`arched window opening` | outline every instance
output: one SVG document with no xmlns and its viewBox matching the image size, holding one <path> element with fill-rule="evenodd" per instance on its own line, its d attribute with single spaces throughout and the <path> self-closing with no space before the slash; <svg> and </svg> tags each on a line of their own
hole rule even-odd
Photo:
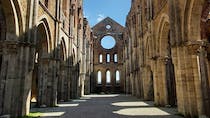
<svg viewBox="0 0 210 118">
<path fill-rule="evenodd" d="M 107 63 L 110 62 L 110 54 L 107 54 L 106 57 Z"/>
<path fill-rule="evenodd" d="M 102 78 L 101 71 L 98 71 L 97 80 L 97 84 L 102 84 Z"/>
<path fill-rule="evenodd" d="M 111 83 L 111 74 L 109 70 L 106 72 L 106 83 L 109 84 Z"/>
<path fill-rule="evenodd" d="M 116 72 L 116 84 L 119 84 L 120 82 L 120 74 L 118 70 Z"/>
<path fill-rule="evenodd" d="M 99 63 L 102 63 L 103 61 L 103 57 L 101 53 L 99 56 Z"/>
<path fill-rule="evenodd" d="M 45 0 L 44 3 L 47 8 L 48 8 L 48 0 Z"/>
<path fill-rule="evenodd" d="M 117 54 L 114 54 L 114 62 L 118 62 L 118 58 Z"/>
<path fill-rule="evenodd" d="M 38 59 L 39 55 L 37 51 L 35 54 L 35 63 L 38 63 Z"/>
</svg>

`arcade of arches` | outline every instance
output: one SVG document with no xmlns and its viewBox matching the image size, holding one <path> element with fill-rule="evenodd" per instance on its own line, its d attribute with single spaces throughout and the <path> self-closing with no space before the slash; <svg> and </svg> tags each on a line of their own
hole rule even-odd
<svg viewBox="0 0 210 118">
<path fill-rule="evenodd" d="M 130 94 L 144 100 L 152 100 L 158 106 L 176 107 L 180 113 L 187 117 L 210 117 L 210 0 L 132 0 L 130 12 L 128 13 L 125 27 L 120 25 L 112 19 L 108 17 L 103 20 L 91 28 L 83 14 L 83 0 L 0 0 L 0 117 L 4 115 L 9 115 L 15 117 L 26 115 L 30 112 L 30 107 L 47 107 L 56 106 L 59 101 L 66 101 L 80 97 L 86 94 L 97 93 L 121 93 Z M 105 48 L 102 42 L 107 39 L 115 41 L 112 46 Z"/>
</svg>

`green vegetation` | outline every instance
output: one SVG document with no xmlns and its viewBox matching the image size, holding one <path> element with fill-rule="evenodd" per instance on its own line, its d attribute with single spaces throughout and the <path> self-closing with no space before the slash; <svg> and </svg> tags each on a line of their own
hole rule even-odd
<svg viewBox="0 0 210 118">
<path fill-rule="evenodd" d="M 41 113 L 39 112 L 33 112 L 29 114 L 29 115 L 21 117 L 19 118 L 36 118 L 40 117 Z"/>
</svg>

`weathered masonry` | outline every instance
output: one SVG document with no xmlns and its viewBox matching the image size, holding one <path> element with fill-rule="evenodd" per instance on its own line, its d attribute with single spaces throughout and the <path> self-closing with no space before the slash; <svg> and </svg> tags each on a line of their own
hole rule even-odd
<svg viewBox="0 0 210 118">
<path fill-rule="evenodd" d="M 210 62 L 209 54 L 210 40 L 210 0 L 132 0 L 132 4 L 131 9 L 127 17 L 127 21 L 126 26 L 129 38 L 124 48 L 125 56 L 125 70 L 128 89 L 125 91 L 146 100 L 154 100 L 156 105 L 165 106 L 177 106 L 179 112 L 183 114 L 187 117 L 202 116 L 210 117 L 210 70 L 209 66 Z"/>
<path fill-rule="evenodd" d="M 92 28 L 93 46 L 93 52 L 94 58 L 93 62 L 94 76 L 91 80 L 91 92 L 102 93 L 100 92 L 109 93 L 119 93 L 124 92 L 124 82 L 125 82 L 123 66 L 123 51 L 122 53 L 124 42 L 124 27 L 119 24 L 113 20 L 111 18 L 107 17 Z M 104 43 L 106 43 L 106 41 L 114 44 L 109 44 L 110 47 L 106 47 Z"/>
<path fill-rule="evenodd" d="M 89 85 L 84 83 L 89 83 L 90 73 L 86 70 L 90 70 L 89 61 L 92 58 L 90 54 L 91 48 L 90 28 L 86 19 L 83 18 L 83 11 L 82 0 L 0 0 L 0 115 L 9 115 L 12 117 L 22 116 L 28 114 L 30 109 L 30 105 L 35 105 L 39 107 L 45 107 L 56 106 L 58 101 L 66 101 L 80 96 L 90 92 Z"/>
</svg>

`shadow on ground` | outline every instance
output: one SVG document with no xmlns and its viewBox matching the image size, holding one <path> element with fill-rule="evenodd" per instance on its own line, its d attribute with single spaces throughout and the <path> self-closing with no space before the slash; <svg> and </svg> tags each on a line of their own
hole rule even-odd
<svg viewBox="0 0 210 118">
<path fill-rule="evenodd" d="M 31 111 L 34 112 L 40 112 L 42 113 L 41 117 L 44 118 L 183 118 L 180 116 L 176 115 L 178 111 L 174 108 L 160 108 L 154 107 L 153 102 L 147 101 L 142 101 L 136 98 L 129 95 L 120 95 L 114 94 L 116 95 L 87 95 L 83 97 L 80 99 L 73 100 L 69 102 L 65 102 L 59 103 L 58 107 L 48 108 L 32 108 Z"/>
</svg>

